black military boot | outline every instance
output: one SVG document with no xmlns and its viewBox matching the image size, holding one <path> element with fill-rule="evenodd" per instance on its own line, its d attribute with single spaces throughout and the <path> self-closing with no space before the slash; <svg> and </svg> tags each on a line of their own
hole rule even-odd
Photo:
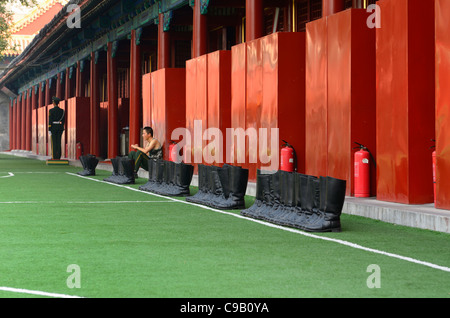
<svg viewBox="0 0 450 318">
<path fill-rule="evenodd" d="M 84 176 L 87 169 L 86 159 L 87 158 L 83 155 L 79 157 L 80 162 L 82 165 L 83 171 L 77 172 L 78 175 L 82 175 Z"/>
<path fill-rule="evenodd" d="M 172 192 L 173 182 L 175 163 L 170 161 L 167 161 L 163 160 L 164 162 L 164 172 L 162 181 L 160 185 L 154 189 L 154 193 L 160 194 L 163 195 L 168 195 Z"/>
<path fill-rule="evenodd" d="M 196 203 L 200 203 L 201 205 L 204 196 L 206 196 L 207 192 L 207 179 L 208 175 L 207 174 L 207 170 L 206 166 L 202 164 L 198 164 L 198 191 L 192 196 L 185 197 L 187 202 Z"/>
<path fill-rule="evenodd" d="M 88 175 L 96 176 L 95 175 L 95 170 L 100 160 L 93 155 L 88 155 L 87 161 Z"/>
<path fill-rule="evenodd" d="M 229 188 L 231 168 L 231 165 L 225 163 L 223 166 L 217 169 L 217 178 L 215 178 L 215 184 L 216 194 L 213 199 L 211 203 L 211 207 L 219 208 L 222 206 L 226 205 L 230 192 Z"/>
<path fill-rule="evenodd" d="M 302 211 L 302 195 L 306 197 L 306 193 L 308 178 L 308 176 L 303 174 L 298 173 L 294 173 L 294 197 L 293 206 L 289 213 L 286 214 L 283 218 L 283 225 L 293 227 L 297 227 L 301 224 L 304 217 L 304 213 Z"/>
<path fill-rule="evenodd" d="M 150 159 L 148 163 L 149 163 L 149 178 L 148 182 L 144 185 L 139 187 L 140 190 L 151 192 L 155 192 L 155 189 L 160 186 L 163 180 L 164 172 L 164 161 L 159 159 L 155 160 Z"/>
<path fill-rule="evenodd" d="M 216 205 L 217 208 L 222 209 L 245 209 L 245 195 L 247 187 L 249 170 L 241 167 L 235 166 L 229 166 L 226 173 L 223 174 L 228 177 L 228 182 L 226 182 L 226 178 L 220 178 L 222 185 L 223 195 L 222 197 L 226 200 L 220 200 L 220 203 Z M 220 177 L 220 170 L 219 175 Z"/>
<path fill-rule="evenodd" d="M 256 190 L 255 200 L 253 204 L 248 209 L 242 210 L 240 214 L 247 217 L 255 218 L 257 219 L 259 214 L 261 211 L 264 204 L 264 187 L 268 188 L 269 186 L 269 175 L 263 174 L 260 173 L 262 172 L 258 169 L 257 171 Z"/>
<path fill-rule="evenodd" d="M 148 180 L 146 184 L 139 186 L 139 189 L 145 191 L 150 191 L 156 181 L 156 171 L 157 173 L 156 166 L 156 161 L 151 159 L 149 160 L 148 161 Z"/>
<path fill-rule="evenodd" d="M 266 196 L 265 205 L 266 206 L 263 210 L 261 215 L 263 220 L 270 222 L 277 218 L 278 214 L 281 212 L 282 208 L 280 200 L 280 175 L 283 173 L 279 170 L 272 174 L 271 175 L 271 181 L 268 196 Z"/>
<path fill-rule="evenodd" d="M 123 184 L 134 184 L 135 182 L 134 167 L 135 169 L 134 160 L 132 159 L 127 158 L 129 157 L 121 157 L 119 161 L 119 176 L 120 178 L 114 183 Z"/>
<path fill-rule="evenodd" d="M 315 213 L 315 217 L 308 218 L 303 227 L 304 231 L 317 232 L 340 232 L 341 228 L 340 217 L 345 200 L 346 184 L 346 180 L 343 180 L 330 177 L 320 177 L 320 200 L 319 209 Z"/>
<path fill-rule="evenodd" d="M 221 194 L 223 190 L 222 190 L 218 173 L 219 167 L 215 166 L 206 166 L 207 172 L 207 189 L 206 194 L 202 199 L 202 200 L 201 204 L 209 206 L 212 206 L 214 200 L 218 198 Z"/>
<path fill-rule="evenodd" d="M 99 161 L 94 155 L 89 154 L 85 156 L 80 156 L 80 161 L 82 164 L 84 170 L 80 172 L 76 173 L 83 176 L 95 176 L 95 170 L 97 165 Z"/>
<path fill-rule="evenodd" d="M 113 169 L 112 175 L 109 177 L 104 179 L 104 181 L 111 182 L 115 183 L 118 179 L 119 177 L 119 157 L 117 157 L 111 159 L 111 162 Z"/>
<path fill-rule="evenodd" d="M 295 173 L 286 171 L 280 171 L 280 208 L 277 210 L 279 211 L 271 222 L 281 225 L 285 225 L 285 219 L 294 211 L 295 191 Z"/>
<path fill-rule="evenodd" d="M 301 188 L 302 192 L 301 202 L 302 208 L 302 218 L 295 223 L 292 224 L 293 227 L 305 230 L 305 225 L 309 220 L 314 219 L 317 212 L 318 212 L 320 201 L 320 183 L 318 178 L 314 176 L 307 175 L 306 180 L 302 180 Z"/>
<path fill-rule="evenodd" d="M 192 180 L 193 172 L 194 168 L 192 165 L 181 163 L 175 163 L 174 170 L 174 177 L 173 182 L 174 184 L 170 195 L 175 196 L 190 196 L 190 184 Z"/>
<path fill-rule="evenodd" d="M 155 164 L 156 172 L 155 181 L 151 187 L 151 190 L 149 191 L 156 193 L 160 190 L 157 189 L 162 186 L 164 182 L 165 167 L 166 163 L 165 161 L 161 159 L 157 159 L 156 161 L 155 159 Z"/>
</svg>

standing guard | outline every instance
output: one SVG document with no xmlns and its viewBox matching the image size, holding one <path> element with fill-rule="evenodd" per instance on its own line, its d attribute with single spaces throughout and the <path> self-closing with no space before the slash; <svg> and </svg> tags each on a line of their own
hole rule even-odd
<svg viewBox="0 0 450 318">
<path fill-rule="evenodd" d="M 51 135 L 51 139 L 52 145 L 51 147 L 52 151 L 52 160 L 59 160 L 61 157 L 61 140 L 62 134 L 64 130 L 65 116 L 65 111 L 59 107 L 60 98 L 56 97 L 53 97 L 52 100 L 54 108 L 49 111 L 49 131 Z"/>
</svg>

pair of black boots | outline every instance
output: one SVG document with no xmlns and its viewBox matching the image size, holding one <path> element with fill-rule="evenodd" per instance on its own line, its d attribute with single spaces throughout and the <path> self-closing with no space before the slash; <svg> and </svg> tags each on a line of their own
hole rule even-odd
<svg viewBox="0 0 450 318">
<path fill-rule="evenodd" d="M 271 174 L 263 174 L 259 170 L 257 176 L 257 185 L 255 202 L 251 207 L 245 210 L 241 211 L 241 215 L 303 230 L 311 232 L 340 232 L 341 228 L 340 217 L 345 200 L 346 184 L 346 180 L 337 179 L 330 177 L 318 177 L 292 172 L 281 171 Z"/>
<path fill-rule="evenodd" d="M 139 187 L 140 190 L 146 191 L 166 196 L 186 196 L 190 195 L 190 185 L 193 174 L 193 166 L 191 165 L 158 159 L 154 160 L 150 159 L 148 160 L 149 176 L 148 182 L 144 185 Z"/>
<path fill-rule="evenodd" d="M 109 177 L 104 179 L 104 181 L 119 184 L 135 184 L 135 173 L 134 169 L 135 167 L 135 163 L 133 159 L 129 159 L 129 158 L 125 156 L 121 157 L 112 158 L 111 161 L 113 169 L 113 174 Z"/>
<path fill-rule="evenodd" d="M 225 164 L 221 167 L 198 164 L 198 191 L 195 195 L 186 198 L 186 201 L 204 205 L 219 209 L 227 210 L 236 209 L 245 209 L 245 195 L 247 187 L 248 177 L 248 169 L 243 169 L 242 167 Z"/>
<path fill-rule="evenodd" d="M 81 163 L 84 170 L 76 173 L 79 175 L 84 176 L 95 176 L 95 170 L 99 161 L 96 157 L 96 156 L 89 154 L 85 155 L 83 155 L 79 157 L 79 159 Z"/>
</svg>

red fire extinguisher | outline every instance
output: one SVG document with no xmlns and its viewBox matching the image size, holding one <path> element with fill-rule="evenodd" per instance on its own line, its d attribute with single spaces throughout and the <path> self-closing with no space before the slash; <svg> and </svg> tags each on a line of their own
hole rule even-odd
<svg viewBox="0 0 450 318">
<path fill-rule="evenodd" d="M 285 144 L 283 146 L 281 150 L 281 164 L 280 169 L 284 171 L 293 172 L 295 168 L 295 151 L 293 147 L 286 141 L 282 140 Z"/>
<path fill-rule="evenodd" d="M 359 151 L 356 151 L 354 155 L 354 197 L 370 197 L 370 171 L 371 153 L 366 147 L 361 144 L 355 142 L 359 146 L 352 149 L 359 149 Z"/>
<path fill-rule="evenodd" d="M 176 162 L 178 161 L 178 148 L 176 143 L 172 141 L 171 140 L 171 144 L 169 146 L 169 161 Z"/>
<path fill-rule="evenodd" d="M 76 145 L 76 159 L 78 160 L 79 158 L 82 154 L 82 146 L 81 142 L 77 142 Z"/>
</svg>

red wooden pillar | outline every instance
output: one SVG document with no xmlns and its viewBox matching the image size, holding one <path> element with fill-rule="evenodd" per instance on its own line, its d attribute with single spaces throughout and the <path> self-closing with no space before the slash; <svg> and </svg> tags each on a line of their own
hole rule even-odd
<svg viewBox="0 0 450 318">
<path fill-rule="evenodd" d="M 52 104 L 51 100 L 50 91 L 50 81 L 48 78 L 45 83 L 45 103 L 44 105 L 46 106 Z"/>
<path fill-rule="evenodd" d="M 43 88 L 44 90 L 43 83 L 44 82 L 40 82 L 39 84 L 38 99 L 38 104 L 37 108 L 39 108 L 43 106 L 44 104 L 44 95 Z"/>
<path fill-rule="evenodd" d="M 19 150 L 21 149 L 21 125 L 22 123 L 21 118 L 22 114 L 21 101 L 22 97 L 20 93 L 17 98 L 17 102 L 16 106 L 17 106 L 16 126 L 16 149 Z"/>
<path fill-rule="evenodd" d="M 30 151 L 32 150 L 31 144 L 32 130 L 32 110 L 31 106 L 32 92 L 33 88 L 30 88 L 25 92 L 27 96 L 26 103 L 26 121 L 25 119 L 26 125 L 26 133 L 25 146 L 25 150 Z"/>
<path fill-rule="evenodd" d="M 136 35 L 136 30 L 131 30 L 130 53 L 130 94 L 129 137 L 130 152 L 132 150 L 130 145 L 136 144 L 140 144 L 140 135 L 141 117 L 142 113 L 141 108 L 141 50 L 138 42 L 139 40 Z M 161 28 L 161 19 L 158 27 Z M 160 59 L 158 56 L 158 62 Z M 159 41 L 158 42 L 158 48 L 159 46 Z"/>
<path fill-rule="evenodd" d="M 21 95 L 19 95 L 16 97 L 15 108 L 16 106 L 15 121 L 15 149 L 18 150 L 20 149 L 20 127 L 21 109 L 21 105 L 20 103 Z"/>
<path fill-rule="evenodd" d="M 377 165 L 377 198 L 380 200 L 411 204 L 433 203 L 433 187 L 430 142 L 435 136 L 435 67 L 434 0 L 425 1 L 417 0 L 386 0 L 378 2 L 382 15 L 382 27 L 376 30 L 376 85 L 377 89 L 376 103 Z"/>
<path fill-rule="evenodd" d="M 99 88 L 99 84 L 98 67 L 96 57 L 96 53 L 92 51 L 91 55 L 90 70 L 90 83 L 91 87 L 90 106 L 90 119 L 91 117 L 90 126 L 90 154 L 97 156 L 100 156 L 100 131 L 99 133 L 100 125 L 100 107 Z"/>
<path fill-rule="evenodd" d="M 68 100 L 71 96 L 72 95 L 71 88 L 71 77 L 70 73 L 71 67 L 67 67 L 66 69 L 65 76 L 65 100 Z"/>
<path fill-rule="evenodd" d="M 20 133 L 20 148 L 21 150 L 25 150 L 26 136 L 26 92 L 22 92 L 21 97 L 21 113 L 20 124 L 21 128 Z"/>
<path fill-rule="evenodd" d="M 12 126 L 13 132 L 13 142 L 12 149 L 17 149 L 17 98 L 16 98 L 12 101 L 13 123 L 13 128 Z"/>
<path fill-rule="evenodd" d="M 306 138 L 305 173 L 314 176 L 327 175 L 328 147 L 327 137 L 328 107 L 328 53 L 327 30 L 327 18 L 318 19 L 306 24 L 306 90 L 305 95 L 306 103 L 305 110 L 306 120 L 305 124 Z"/>
<path fill-rule="evenodd" d="M 31 87 L 31 99 L 32 119 L 32 133 L 31 131 L 32 138 L 31 145 L 33 152 L 33 153 L 37 154 L 38 153 L 37 144 L 38 130 L 37 132 L 38 122 L 37 99 L 36 90 L 36 86 Z"/>
<path fill-rule="evenodd" d="M 436 85 L 436 114 L 435 118 L 436 122 L 436 174 L 437 178 L 436 187 L 436 201 L 435 205 L 437 208 L 450 209 L 450 154 L 448 150 L 450 143 L 450 93 L 449 89 L 450 85 L 450 4 L 449 0 L 435 0 L 435 12 L 436 16 L 435 23 L 436 37 L 435 35 L 436 47 Z"/>
<path fill-rule="evenodd" d="M 56 97 L 60 98 L 58 99 L 63 99 L 62 96 L 62 91 L 61 78 L 61 74 L 60 71 L 57 75 L 56 86 Z"/>
<path fill-rule="evenodd" d="M 322 3 L 322 17 L 326 17 L 336 13 L 344 10 L 345 6 L 344 4 L 344 0 L 323 0 Z"/>
<path fill-rule="evenodd" d="M 158 31 L 158 69 L 169 68 L 170 66 L 170 33 L 164 31 L 164 14 L 160 12 L 159 16 Z"/>
<path fill-rule="evenodd" d="M 355 9 L 349 9 L 327 17 L 327 117 L 327 175 L 333 177 L 347 180 L 347 195 L 354 194 L 354 152 L 353 147 L 358 146 L 353 142 L 358 142 L 364 145 L 376 156 L 376 135 L 375 128 L 376 106 L 375 65 L 375 29 L 366 27 L 366 21 L 369 15 L 365 10 Z M 375 196 L 376 182 L 376 176 L 375 165 L 371 164 L 370 170 L 371 192 Z M 315 131 L 309 131 L 314 135 Z"/>
<path fill-rule="evenodd" d="M 264 34 L 263 23 L 264 25 L 263 4 L 263 0 L 246 0 L 246 42 L 262 37 Z"/>
<path fill-rule="evenodd" d="M 231 121 L 230 126 L 235 130 L 239 129 L 246 130 L 246 109 L 247 87 L 247 43 L 242 43 L 231 47 L 231 53 L 231 70 Z M 239 165 L 248 170 L 248 161 L 245 159 L 248 158 L 248 145 L 245 145 L 245 139 L 244 142 L 235 136 L 231 136 L 231 150 L 232 148 L 231 158 L 227 158 L 227 163 Z"/>
<path fill-rule="evenodd" d="M 39 84 L 38 91 L 38 102 L 37 106 L 38 112 L 37 110 L 38 115 L 37 132 L 37 139 L 38 145 L 37 154 L 45 155 L 46 141 L 47 141 L 43 134 L 43 126 L 45 122 L 45 118 L 42 118 L 43 114 L 41 110 L 44 104 L 44 82 L 40 82 Z"/>
<path fill-rule="evenodd" d="M 16 116 L 16 130 L 15 128 L 16 134 L 16 148 L 17 150 L 21 149 L 21 106 L 21 97 L 20 94 L 17 98 L 16 105 L 17 109 Z"/>
<path fill-rule="evenodd" d="M 13 148 L 14 131 L 13 128 L 14 127 L 13 122 L 13 117 L 14 119 L 13 112 L 13 101 L 14 100 L 10 99 L 8 111 L 9 111 L 9 150 L 12 150 Z"/>
<path fill-rule="evenodd" d="M 108 115 L 108 158 L 114 158 L 118 155 L 119 151 L 119 142 L 118 119 L 117 115 L 118 113 L 118 92 L 117 69 L 117 59 L 115 58 L 115 54 L 112 41 L 107 44 L 107 73 Z"/>
<path fill-rule="evenodd" d="M 193 10 L 193 51 L 192 58 L 198 57 L 207 53 L 207 18 L 205 14 L 201 14 L 201 7 L 200 0 L 195 0 L 195 4 Z"/>
<path fill-rule="evenodd" d="M 77 63 L 76 72 L 76 80 L 75 97 L 84 97 L 84 86 L 82 65 L 82 61 L 78 61 Z"/>
</svg>

